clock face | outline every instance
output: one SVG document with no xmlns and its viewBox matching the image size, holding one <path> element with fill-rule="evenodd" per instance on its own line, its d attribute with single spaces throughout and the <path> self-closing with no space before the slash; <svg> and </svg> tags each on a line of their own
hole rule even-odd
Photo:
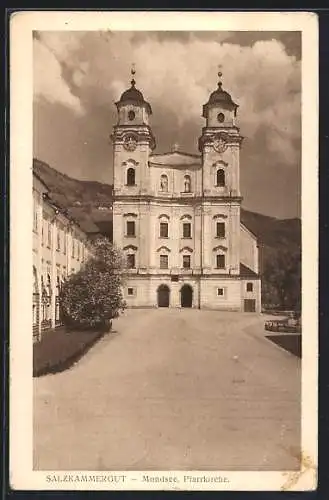
<svg viewBox="0 0 329 500">
<path fill-rule="evenodd" d="M 134 151 L 136 148 L 137 144 L 137 140 L 135 136 L 131 134 L 127 134 L 124 138 L 124 148 L 129 151 Z"/>
<path fill-rule="evenodd" d="M 216 151 L 220 153 L 225 151 L 227 147 L 226 141 L 221 137 L 214 139 L 214 141 L 213 146 L 215 150 Z"/>
</svg>

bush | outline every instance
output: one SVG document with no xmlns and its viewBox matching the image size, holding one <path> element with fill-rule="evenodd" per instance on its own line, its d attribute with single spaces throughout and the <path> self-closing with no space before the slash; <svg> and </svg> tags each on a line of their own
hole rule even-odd
<svg viewBox="0 0 329 500">
<path fill-rule="evenodd" d="M 94 242 L 92 255 L 86 263 L 77 273 L 72 275 L 66 280 L 62 286 L 60 294 L 60 301 L 62 320 L 66 327 L 73 329 L 106 331 L 110 329 L 112 319 L 118 317 L 120 311 L 124 311 L 125 305 L 122 293 L 122 279 L 123 259 L 121 253 L 105 238 L 100 238 Z"/>
</svg>

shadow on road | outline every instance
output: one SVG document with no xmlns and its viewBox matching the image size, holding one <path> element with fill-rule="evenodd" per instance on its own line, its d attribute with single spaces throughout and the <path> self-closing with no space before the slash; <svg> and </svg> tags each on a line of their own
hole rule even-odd
<svg viewBox="0 0 329 500">
<path fill-rule="evenodd" d="M 279 346 L 292 354 L 297 357 L 301 358 L 302 351 L 301 338 L 301 334 L 286 334 L 284 335 L 280 334 L 273 334 L 269 335 L 265 337 Z"/>
</svg>

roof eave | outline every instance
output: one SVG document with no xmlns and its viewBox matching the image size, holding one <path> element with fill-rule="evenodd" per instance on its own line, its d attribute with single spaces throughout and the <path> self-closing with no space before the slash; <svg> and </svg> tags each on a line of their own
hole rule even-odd
<svg viewBox="0 0 329 500">
<path fill-rule="evenodd" d="M 233 101 L 229 102 L 224 101 L 220 102 L 221 101 L 215 102 L 210 102 L 208 101 L 207 103 L 203 105 L 203 109 L 202 116 L 207 119 L 208 109 L 210 108 L 219 106 L 225 109 L 232 110 L 236 113 L 239 106 L 235 103 Z"/>
<path fill-rule="evenodd" d="M 128 104 L 132 104 L 138 106 L 146 108 L 147 111 L 149 115 L 152 115 L 152 109 L 150 104 L 146 101 L 137 101 L 133 99 L 126 99 L 122 101 L 121 100 L 116 102 L 115 103 L 115 104 L 118 110 L 123 106 Z"/>
</svg>

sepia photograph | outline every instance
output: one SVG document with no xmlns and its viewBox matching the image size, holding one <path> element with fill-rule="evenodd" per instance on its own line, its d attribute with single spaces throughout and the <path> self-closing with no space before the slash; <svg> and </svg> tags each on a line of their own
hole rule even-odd
<svg viewBox="0 0 329 500">
<path fill-rule="evenodd" d="M 12 71 L 12 89 L 24 88 L 21 100 L 13 98 L 19 127 L 10 133 L 19 147 L 24 115 L 30 128 L 10 167 L 20 179 L 21 191 L 15 191 L 11 219 L 19 249 L 11 253 L 12 266 L 25 256 L 24 305 L 21 319 L 17 317 L 15 278 L 23 262 L 14 271 L 11 301 L 13 370 L 12 403 L 18 429 L 24 415 L 30 415 L 13 439 L 12 457 L 27 456 L 26 473 L 12 464 L 13 483 L 45 489 L 166 489 L 170 490 L 269 489 L 316 488 L 316 358 L 317 354 L 316 267 L 316 235 L 317 159 L 317 74 L 311 79 L 316 63 L 316 45 L 317 25 L 314 15 L 218 13 L 217 23 L 206 13 L 103 13 L 61 13 L 29 13 L 31 17 L 17 17 L 17 50 L 24 48 L 23 31 L 30 42 L 25 65 L 30 70 L 24 85 L 24 67 Z M 13 450 L 21 435 L 27 437 L 26 446 Z M 26 350 L 18 347 L 23 326 Z M 25 390 L 18 385 L 28 379 Z"/>
</svg>

